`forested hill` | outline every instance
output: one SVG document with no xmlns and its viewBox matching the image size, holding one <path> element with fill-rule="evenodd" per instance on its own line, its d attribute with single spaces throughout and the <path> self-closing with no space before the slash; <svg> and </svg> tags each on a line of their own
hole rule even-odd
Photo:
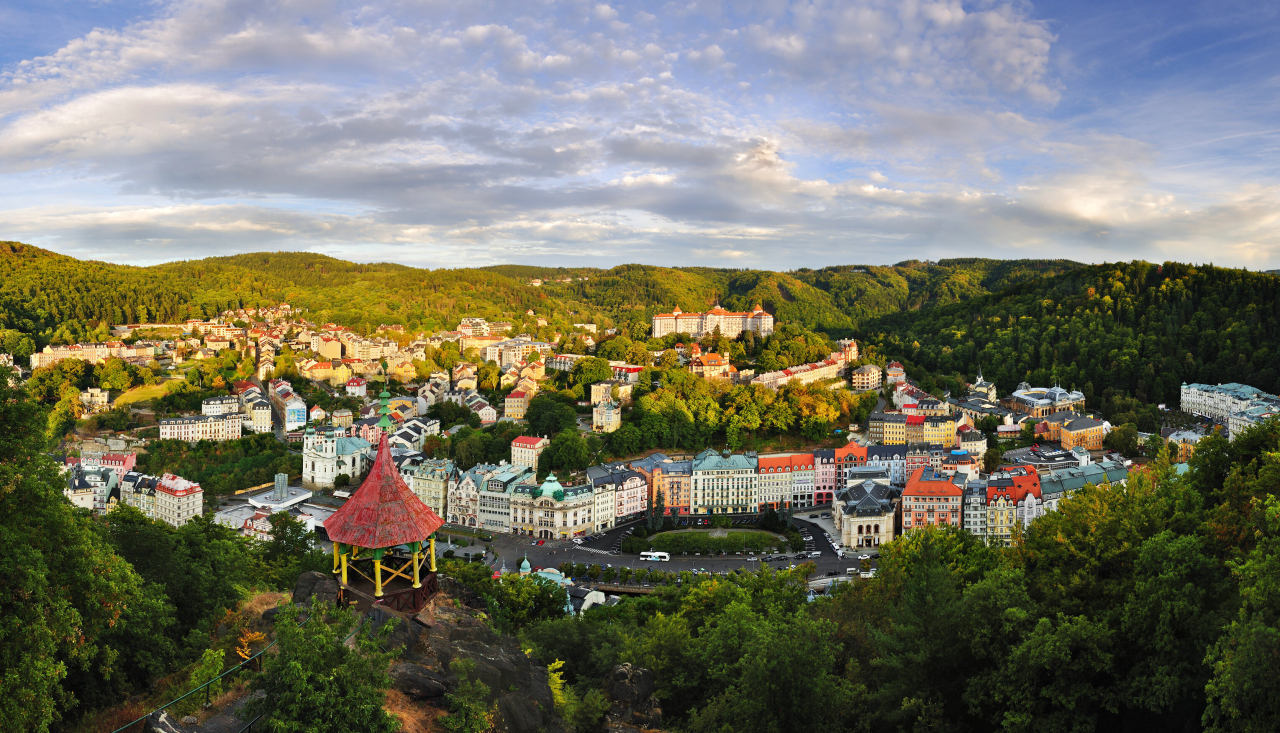
<svg viewBox="0 0 1280 733">
<path fill-rule="evenodd" d="M 635 324 L 634 334 L 656 313 L 672 309 L 703 310 L 717 303 L 741 311 L 760 303 L 780 321 L 795 322 L 839 336 L 847 335 L 865 318 L 959 301 L 991 293 L 1012 284 L 1043 279 L 1081 266 L 1067 261 L 944 260 L 934 264 L 912 261 L 889 267 L 846 266 L 788 272 L 623 265 L 609 270 L 512 265 L 432 271 L 388 263 L 358 264 L 311 253 L 258 253 L 137 267 L 78 260 L 25 244 L 0 242 L 0 330 L 12 329 L 34 336 L 36 344 L 81 340 L 99 323 L 171 322 L 212 316 L 226 309 L 284 302 L 307 309 L 312 321 L 333 321 L 362 330 L 383 323 L 401 323 L 413 329 L 451 328 L 465 315 L 521 319 L 527 310 L 568 323 L 593 320 L 604 325 Z M 547 281 L 539 288 L 528 284 L 533 277 Z"/>
<path fill-rule="evenodd" d="M 1023 380 L 1040 386 L 1059 385 L 1081 389 L 1098 407 L 1107 390 L 1127 392 L 1142 402 L 1176 404 L 1182 382 L 1242 382 L 1273 393 L 1280 390 L 1280 280 L 1275 275 L 1209 266 L 1136 262 L 1082 267 L 1052 278 L 1024 281 L 996 294 L 982 295 L 960 303 L 878 317 L 864 322 L 858 335 L 923 372 L 972 376 L 979 367 L 1005 391 Z"/>
</svg>

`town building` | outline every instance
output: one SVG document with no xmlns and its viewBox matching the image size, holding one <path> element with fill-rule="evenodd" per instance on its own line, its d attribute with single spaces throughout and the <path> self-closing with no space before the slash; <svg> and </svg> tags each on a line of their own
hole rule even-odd
<svg viewBox="0 0 1280 733">
<path fill-rule="evenodd" d="M 521 436 L 514 439 L 511 444 L 511 459 L 513 465 L 526 467 L 537 471 L 539 456 L 550 444 L 550 440 L 544 437 L 536 436 Z"/>
<path fill-rule="evenodd" d="M 1171 446 L 1174 453 L 1171 460 L 1176 463 L 1185 463 L 1189 461 L 1195 450 L 1196 446 L 1203 436 L 1192 431 L 1183 430 L 1171 433 L 1165 440 L 1166 445 Z"/>
<path fill-rule="evenodd" d="M 500 465 L 499 470 L 490 474 L 479 488 L 477 516 L 480 527 L 495 533 L 509 533 L 512 529 L 511 520 L 512 516 L 511 505 L 512 492 L 518 484 L 534 481 L 534 472 L 525 466 Z"/>
<path fill-rule="evenodd" d="M 687 460 L 674 460 L 664 457 L 661 461 L 653 463 L 650 467 L 642 467 L 633 462 L 633 467 L 642 472 L 649 470 L 651 487 L 650 502 L 656 502 L 658 495 L 662 497 L 663 515 L 680 516 L 689 514 L 692 482 L 692 462 Z"/>
<path fill-rule="evenodd" d="M 758 304 L 751 312 L 728 312 L 717 304 L 707 313 L 684 313 L 677 307 L 670 313 L 657 314 L 653 317 L 652 326 L 653 338 L 659 338 L 674 333 L 687 334 L 695 339 L 718 330 L 723 337 L 734 339 L 744 331 L 752 331 L 763 337 L 773 334 L 774 328 L 774 318 Z"/>
<path fill-rule="evenodd" d="M 616 463 L 590 467 L 587 470 L 587 477 L 592 489 L 596 494 L 611 497 L 613 507 L 605 509 L 605 515 L 596 517 L 597 523 L 608 520 L 616 525 L 639 518 L 648 509 L 649 483 L 645 474 L 621 464 Z"/>
<path fill-rule="evenodd" d="M 157 477 L 130 471 L 119 480 L 119 502 L 136 508 L 150 519 L 163 521 L 177 528 L 203 512 L 203 492 L 200 485 L 172 474 L 167 474 Z"/>
<path fill-rule="evenodd" d="M 448 498 L 447 504 L 450 523 L 471 527 L 479 527 L 479 510 L 480 492 L 487 483 L 489 477 L 506 467 L 492 464 L 478 464 L 470 469 L 460 472 L 458 480 Z"/>
<path fill-rule="evenodd" d="M 894 361 L 887 364 L 884 372 L 885 384 L 892 385 L 905 382 L 906 378 L 904 367 L 901 363 Z"/>
<path fill-rule="evenodd" d="M 844 482 L 839 475 L 834 448 L 814 451 L 814 457 L 813 500 L 815 505 L 822 505 L 830 503 L 834 500 L 834 495 L 837 490 L 844 487 Z"/>
<path fill-rule="evenodd" d="M 879 366 L 872 364 L 866 364 L 855 369 L 851 372 L 850 379 L 850 385 L 852 390 L 857 391 L 868 391 L 879 390 L 882 385 L 882 371 Z"/>
<path fill-rule="evenodd" d="M 709 449 L 697 455 L 692 464 L 690 514 L 720 514 L 757 512 L 758 455 L 754 451 L 741 454 L 722 453 Z M 810 477 L 812 471 L 810 462 Z"/>
<path fill-rule="evenodd" d="M 833 515 L 840 544 L 844 547 L 862 548 L 867 547 L 876 547 L 894 540 L 895 532 L 898 492 L 890 485 L 886 476 L 882 479 L 866 478 L 839 491 L 833 504 Z"/>
<path fill-rule="evenodd" d="M 242 436 L 243 418 L 237 414 L 230 415 L 206 415 L 171 418 L 163 418 L 159 420 L 159 438 L 192 442 L 203 440 L 217 441 L 236 440 Z"/>
<path fill-rule="evenodd" d="M 826 360 L 804 364 L 758 375 L 751 379 L 751 384 L 759 384 L 776 390 L 786 384 L 809 384 L 823 380 L 839 378 L 845 370 L 847 363 L 843 354 L 839 352 L 833 352 Z"/>
<path fill-rule="evenodd" d="M 1061 445 L 1064 450 L 1070 450 L 1076 447 L 1082 447 L 1088 450 L 1102 450 L 1105 431 L 1103 423 L 1089 417 L 1079 417 L 1061 426 Z"/>
<path fill-rule="evenodd" d="M 541 485 L 525 482 L 515 487 L 510 501 L 512 534 L 545 539 L 567 539 L 584 536 L 592 532 L 595 524 L 594 513 L 594 497 L 592 487 L 589 483 L 567 486 L 562 486 L 553 472 Z"/>
<path fill-rule="evenodd" d="M 903 445 L 884 445 L 880 446 L 867 446 L 866 451 L 866 461 L 864 466 L 869 469 L 883 469 L 889 474 L 891 483 L 898 486 L 904 485 L 907 479 L 906 466 L 907 447 Z M 851 472 L 846 471 L 846 480 Z"/>
<path fill-rule="evenodd" d="M 592 407 L 592 428 L 595 433 L 610 433 L 616 431 L 621 425 L 622 408 L 620 403 L 611 400 L 599 402 Z"/>
<path fill-rule="evenodd" d="M 1057 386 L 1050 388 L 1033 388 L 1023 381 L 1013 393 L 1003 401 L 1004 406 L 1010 410 L 1034 417 L 1044 417 L 1056 412 L 1065 410 L 1081 412 L 1085 409 L 1085 396 L 1079 391 L 1069 391 Z"/>
<path fill-rule="evenodd" d="M 901 503 L 902 529 L 904 534 L 914 529 L 927 526 L 961 525 L 961 501 L 964 489 L 964 477 L 949 477 L 927 468 L 919 468 L 909 476 L 903 491 Z"/>
<path fill-rule="evenodd" d="M 1103 461 L 1079 467 L 1066 468 L 1040 473 L 1040 488 L 1045 512 L 1056 510 L 1061 501 L 1087 485 L 1098 486 L 1122 486 L 1126 484 L 1130 473 L 1128 468 L 1116 461 Z"/>
<path fill-rule="evenodd" d="M 242 407 L 240 398 L 236 396 L 227 395 L 207 398 L 202 401 L 201 408 L 202 415 L 211 416 L 216 416 L 239 413 Z"/>
<path fill-rule="evenodd" d="M 1035 518 L 1043 515 L 1045 508 L 1042 497 L 1039 473 L 1027 467 L 1014 467 L 988 476 L 986 503 L 986 537 L 988 544 L 1008 546 L 1012 544 L 1014 531 L 1025 530 Z"/>
<path fill-rule="evenodd" d="M 353 414 L 351 410 L 346 408 L 341 408 L 332 412 L 330 417 L 332 425 L 336 427 L 351 427 L 353 420 Z"/>
<path fill-rule="evenodd" d="M 705 379 L 732 379 L 737 370 L 724 355 L 713 352 L 695 355 L 688 364 L 690 372 Z"/>
<path fill-rule="evenodd" d="M 79 398 L 80 402 L 84 408 L 84 412 L 88 414 L 104 411 L 110 409 L 110 402 L 109 391 L 94 387 L 92 387 L 87 390 L 80 393 Z"/>
<path fill-rule="evenodd" d="M 447 502 L 450 490 L 455 487 L 459 474 L 453 462 L 447 459 L 428 459 L 418 457 L 401 465 L 401 474 L 411 491 L 426 505 L 441 517 L 447 516 Z"/>
<path fill-rule="evenodd" d="M 516 420 L 524 419 L 530 400 L 530 396 L 522 390 L 513 390 L 504 397 L 504 416 L 509 419 Z"/>
<path fill-rule="evenodd" d="M 304 486 L 318 488 L 334 488 L 337 477 L 346 475 L 350 484 L 357 486 L 374 457 L 373 445 L 368 441 L 358 437 L 350 436 L 344 427 L 326 427 L 318 429 L 313 426 L 307 428 L 303 437 L 303 461 L 302 482 Z"/>
<path fill-rule="evenodd" d="M 590 401 L 592 405 L 605 401 L 629 402 L 633 386 L 630 382 L 610 379 L 595 383 L 590 386 Z"/>
</svg>

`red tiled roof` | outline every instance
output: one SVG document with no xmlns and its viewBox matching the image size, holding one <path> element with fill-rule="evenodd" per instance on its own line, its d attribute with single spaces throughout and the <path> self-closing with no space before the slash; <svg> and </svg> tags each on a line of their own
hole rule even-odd
<svg viewBox="0 0 1280 733">
<path fill-rule="evenodd" d="M 512 446 L 535 448 L 545 439 L 537 436 L 520 436 L 512 441 Z"/>
<path fill-rule="evenodd" d="M 445 522 L 428 507 L 406 486 L 390 456 L 387 439 L 384 434 L 380 440 L 376 459 L 365 480 L 349 501 L 323 523 L 332 541 L 364 548 L 379 549 L 425 540 Z"/>
</svg>

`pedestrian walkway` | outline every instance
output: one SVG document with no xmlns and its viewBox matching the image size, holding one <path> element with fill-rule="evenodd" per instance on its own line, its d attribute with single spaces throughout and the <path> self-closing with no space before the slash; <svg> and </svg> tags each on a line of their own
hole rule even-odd
<svg viewBox="0 0 1280 733">
<path fill-rule="evenodd" d="M 575 545 L 572 549 L 603 555 L 611 555 L 612 553 L 608 550 Z"/>
</svg>

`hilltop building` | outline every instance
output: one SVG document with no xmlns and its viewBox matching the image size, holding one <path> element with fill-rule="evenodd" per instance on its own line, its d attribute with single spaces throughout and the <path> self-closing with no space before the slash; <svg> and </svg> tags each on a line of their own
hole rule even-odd
<svg viewBox="0 0 1280 733">
<path fill-rule="evenodd" d="M 718 304 L 706 313 L 684 313 L 677 307 L 670 313 L 662 313 L 654 315 L 652 329 L 654 338 L 660 338 L 671 333 L 684 333 L 696 338 L 712 333 L 718 328 L 722 336 L 733 339 L 745 331 L 753 331 L 761 336 L 768 336 L 774 332 L 774 318 L 758 305 L 750 312 L 731 312 L 724 309 Z"/>
</svg>

